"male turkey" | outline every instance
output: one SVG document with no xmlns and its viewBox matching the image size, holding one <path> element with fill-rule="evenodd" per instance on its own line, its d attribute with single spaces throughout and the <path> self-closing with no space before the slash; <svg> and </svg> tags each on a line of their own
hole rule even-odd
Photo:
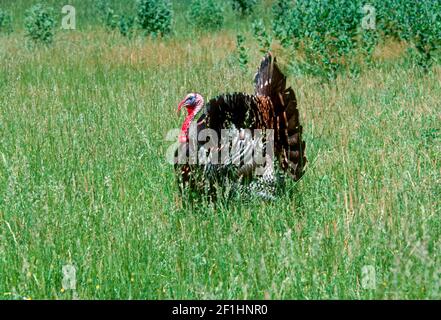
<svg viewBox="0 0 441 320">
<path fill-rule="evenodd" d="M 236 93 L 220 95 L 206 103 L 199 93 L 190 93 L 178 104 L 178 111 L 184 106 L 188 113 L 182 126 L 179 137 L 179 147 L 175 155 L 175 168 L 182 193 L 199 194 L 207 194 L 214 198 L 220 193 L 229 195 L 254 196 L 273 200 L 284 185 L 284 177 L 288 176 L 297 181 L 302 175 L 306 163 L 305 150 L 305 143 L 302 139 L 302 127 L 299 122 L 299 114 L 295 94 L 291 88 L 286 88 L 286 78 L 280 70 L 274 57 L 270 53 L 265 56 L 255 77 L 255 94 Z"/>
</svg>

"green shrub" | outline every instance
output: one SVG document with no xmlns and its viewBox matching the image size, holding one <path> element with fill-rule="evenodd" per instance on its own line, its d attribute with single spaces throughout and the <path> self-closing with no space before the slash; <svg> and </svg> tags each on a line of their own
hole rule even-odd
<svg viewBox="0 0 441 320">
<path fill-rule="evenodd" d="M 0 33 L 3 32 L 8 33 L 12 32 L 12 20 L 11 16 L 9 12 L 5 11 L 0 8 Z"/>
<path fill-rule="evenodd" d="M 413 60 L 426 71 L 428 70 L 435 60 L 436 56 L 440 49 L 441 33 L 441 0 L 375 0 L 373 3 L 377 10 L 378 16 L 378 28 L 384 36 L 409 43 L 412 47 L 408 49 L 412 61 Z"/>
<path fill-rule="evenodd" d="M 219 29 L 223 26 L 224 22 L 224 10 L 222 5 L 218 1 L 214 0 L 194 0 L 191 5 L 188 14 L 188 18 L 190 22 L 200 29 L 204 29 L 215 30 Z"/>
<path fill-rule="evenodd" d="M 404 14 L 406 24 L 403 28 L 403 38 L 405 38 L 411 43 L 415 49 L 415 55 L 417 64 L 427 72 L 435 60 L 435 54 L 438 53 L 441 48 L 441 0 L 407 0 L 406 10 Z"/>
<path fill-rule="evenodd" d="M 404 28 L 406 24 L 404 14 L 407 1 L 397 0 L 375 0 L 370 3 L 376 8 L 377 18 L 377 27 L 385 37 L 389 37 L 393 38 L 397 40 L 403 40 L 404 33 Z"/>
<path fill-rule="evenodd" d="M 300 18 L 298 16 L 293 14 L 293 8 L 294 4 L 292 0 L 278 0 L 273 6 L 272 10 L 273 12 L 273 19 L 272 26 L 275 37 L 281 42 L 282 46 L 286 48 L 294 44 L 293 43 L 292 40 L 298 38 L 298 34 L 299 35 L 293 27 L 293 26 L 301 24 L 298 22 L 294 22 L 290 19 L 296 18 Z"/>
<path fill-rule="evenodd" d="M 126 17 L 123 15 L 119 17 L 118 26 L 120 32 L 123 36 L 131 38 L 133 34 L 134 29 L 134 25 L 135 19 L 132 17 Z"/>
<path fill-rule="evenodd" d="M 105 25 L 108 29 L 113 30 L 118 26 L 118 22 L 120 18 L 114 11 L 113 9 L 109 7 L 104 13 L 103 19 Z"/>
<path fill-rule="evenodd" d="M 243 15 L 246 15 L 252 13 L 254 10 L 254 6 L 255 8 L 257 0 L 231 0 L 233 9 Z"/>
<path fill-rule="evenodd" d="M 24 25 L 25 23 L 26 36 L 33 41 L 38 43 L 42 43 L 47 45 L 52 43 L 54 38 L 55 28 L 56 23 L 53 14 L 53 9 L 51 8 L 45 7 L 41 4 L 37 4 L 26 11 L 25 16 Z"/>
<path fill-rule="evenodd" d="M 339 72 L 350 69 L 351 57 L 360 52 L 367 54 L 372 53 L 376 37 L 364 35 L 362 25 L 363 11 L 362 13 L 363 2 L 359 0 L 299 0 L 295 2 L 287 0 L 278 0 L 273 7 L 274 18 L 273 23 L 273 28 L 276 38 L 286 47 L 292 47 L 295 52 L 293 63 L 302 71 L 323 77 L 330 80 L 335 78 Z M 367 44 L 371 49 L 366 50 Z"/>
<path fill-rule="evenodd" d="M 108 0 L 99 0 L 96 4 L 97 11 L 101 21 L 105 26 L 107 28 L 111 30 L 113 30 L 117 28 L 119 24 L 120 17 L 116 14 L 114 10 L 110 5 Z"/>
<path fill-rule="evenodd" d="M 242 70 L 246 71 L 249 60 L 248 51 L 248 50 L 245 46 L 245 40 L 246 40 L 244 36 L 240 34 L 238 34 L 236 40 L 236 46 L 238 63 Z"/>
<path fill-rule="evenodd" d="M 172 7 L 170 1 L 166 0 L 137 0 L 136 4 L 137 10 L 137 21 L 140 27 L 144 31 L 146 35 L 159 36 L 167 35 L 171 32 L 171 28 L 173 16 L 173 12 Z"/>
<path fill-rule="evenodd" d="M 268 33 L 262 19 L 260 19 L 253 22 L 252 25 L 253 34 L 259 45 L 260 49 L 261 52 L 265 54 L 270 50 L 272 42 L 272 38 L 270 34 L 268 34 Z"/>
</svg>

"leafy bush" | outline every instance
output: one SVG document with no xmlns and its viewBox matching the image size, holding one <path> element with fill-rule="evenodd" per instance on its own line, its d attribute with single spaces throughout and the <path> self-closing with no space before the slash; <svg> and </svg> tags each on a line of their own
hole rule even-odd
<svg viewBox="0 0 441 320">
<path fill-rule="evenodd" d="M 245 46 L 245 40 L 246 40 L 244 36 L 240 34 L 238 34 L 236 40 L 236 48 L 238 56 L 237 58 L 238 60 L 239 65 L 244 72 L 247 68 L 247 66 L 249 61 L 248 50 Z"/>
<path fill-rule="evenodd" d="M 137 0 L 136 4 L 137 8 L 137 21 L 141 29 L 148 35 L 156 36 L 169 34 L 171 32 L 171 28 L 173 16 L 173 12 L 170 1 L 166 0 Z"/>
<path fill-rule="evenodd" d="M 109 7 L 104 13 L 103 19 L 106 27 L 112 30 L 116 29 L 117 25 L 118 27 L 119 16 L 116 14 L 115 14 L 113 9 Z"/>
<path fill-rule="evenodd" d="M 256 4 L 257 1 L 255 0 L 232 0 L 232 4 L 233 10 L 234 10 L 242 14 L 242 15 L 246 15 L 252 13 Z"/>
<path fill-rule="evenodd" d="M 261 52 L 265 54 L 266 53 L 270 50 L 272 42 L 272 38 L 270 34 L 267 32 L 264 24 L 262 19 L 253 22 L 252 27 L 253 30 L 253 34 L 259 45 L 260 49 Z"/>
<path fill-rule="evenodd" d="M 414 45 L 417 64 L 420 66 L 426 71 L 431 67 L 434 61 L 435 55 L 441 48 L 441 0 L 407 0 L 406 9 L 404 13 L 406 24 L 403 28 L 403 37 Z"/>
<path fill-rule="evenodd" d="M 8 13 L 10 12 L 5 11 L 0 8 L 0 32 L 4 32 L 8 33 L 12 32 L 12 19 L 10 14 Z"/>
<path fill-rule="evenodd" d="M 47 45 L 52 43 L 54 37 L 55 27 L 56 24 L 54 19 L 53 12 L 52 8 L 45 7 L 41 4 L 37 4 L 26 11 L 25 16 L 24 25 L 25 23 L 26 36 L 30 38 L 32 41 L 42 43 Z"/>
<path fill-rule="evenodd" d="M 214 0 L 194 0 L 191 5 L 188 14 L 188 18 L 190 22 L 199 28 L 204 29 L 215 30 L 219 29 L 223 26 L 224 22 L 224 10 L 222 5 L 218 1 Z"/>
<path fill-rule="evenodd" d="M 404 35 L 403 29 L 406 24 L 404 15 L 406 3 L 401 0 L 390 0 L 386 1 L 382 0 L 375 0 L 370 3 L 376 8 L 377 22 L 377 27 L 381 32 L 384 36 L 393 38 L 397 40 L 402 40 L 402 36 Z"/>
<path fill-rule="evenodd" d="M 116 14 L 114 10 L 110 5 L 108 0 L 99 0 L 96 4 L 96 8 L 97 8 L 100 19 L 108 29 L 113 30 L 117 28 L 119 24 L 120 17 Z"/>
<path fill-rule="evenodd" d="M 435 54 L 440 51 L 441 31 L 441 0 L 374 0 L 373 5 L 377 8 L 378 18 L 378 28 L 385 37 L 391 37 L 397 40 L 407 42 L 413 46 L 408 50 L 411 54 L 411 57 L 416 59 L 417 64 L 427 71 L 433 63 Z"/>
<path fill-rule="evenodd" d="M 133 34 L 134 29 L 134 25 L 135 19 L 132 17 L 127 17 L 123 15 L 119 17 L 118 26 L 120 32 L 123 36 L 131 38 Z"/>
<path fill-rule="evenodd" d="M 272 10 L 273 12 L 273 24 L 272 26 L 275 37 L 280 41 L 283 47 L 287 48 L 293 44 L 292 40 L 295 38 L 298 38 L 299 35 L 293 27 L 300 24 L 300 22 L 294 22 L 290 19 L 294 18 L 298 18 L 298 16 L 293 14 L 293 10 L 292 6 L 294 5 L 292 0 L 278 0 L 273 6 Z"/>
<path fill-rule="evenodd" d="M 333 80 L 339 72 L 350 69 L 351 57 L 360 52 L 368 54 L 374 50 L 364 50 L 366 45 L 375 46 L 375 37 L 365 37 L 361 28 L 363 15 L 362 8 L 363 4 L 362 0 L 299 0 L 295 2 L 288 0 L 278 0 L 273 7 L 273 12 L 275 16 L 273 23 L 274 36 L 286 47 L 291 47 L 295 50 L 294 62 L 302 71 L 325 77 Z"/>
</svg>

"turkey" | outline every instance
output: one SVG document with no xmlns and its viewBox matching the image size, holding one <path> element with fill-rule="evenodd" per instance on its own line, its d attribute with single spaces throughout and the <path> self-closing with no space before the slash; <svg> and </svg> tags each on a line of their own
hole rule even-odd
<svg viewBox="0 0 441 320">
<path fill-rule="evenodd" d="M 181 192 L 193 195 L 206 195 L 215 200 L 219 194 L 228 195 L 238 195 L 246 197 L 256 197 L 272 200 L 283 190 L 286 176 L 298 181 L 302 176 L 306 162 L 305 151 L 305 143 L 302 139 L 302 128 L 300 124 L 296 98 L 293 89 L 286 87 L 286 79 L 272 54 L 268 53 L 262 61 L 255 78 L 255 93 L 251 95 L 243 93 L 222 94 L 205 103 L 203 97 L 197 93 L 189 93 L 178 105 L 178 112 L 185 107 L 187 114 L 179 134 L 179 144 L 174 161 L 178 184 Z"/>
</svg>

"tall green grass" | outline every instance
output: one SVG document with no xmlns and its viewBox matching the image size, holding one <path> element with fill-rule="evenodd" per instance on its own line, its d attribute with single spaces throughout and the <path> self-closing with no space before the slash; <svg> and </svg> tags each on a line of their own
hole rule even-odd
<svg viewBox="0 0 441 320">
<path fill-rule="evenodd" d="M 20 33 L 0 38 L 0 299 L 44 298 L 71 299 L 74 292 L 62 290 L 62 266 L 72 264 L 77 268 L 76 294 L 80 299 L 241 298 L 305 299 L 322 298 L 440 298 L 441 174 L 440 170 L 441 70 L 438 66 L 429 75 L 423 75 L 400 58 L 382 60 L 389 47 L 379 51 L 376 64 L 356 78 L 338 78 L 332 85 L 320 84 L 317 79 L 288 77 L 298 97 L 309 162 L 305 176 L 297 183 L 289 183 L 287 193 L 275 202 L 235 203 L 224 205 L 201 204 L 192 210 L 183 207 L 175 183 L 173 168 L 165 160 L 167 130 L 180 126 L 182 119 L 176 115 L 176 105 L 186 93 L 196 90 L 208 98 L 223 92 L 252 91 L 252 75 L 260 60 L 257 50 L 252 54 L 249 69 L 243 72 L 233 58 L 236 31 L 233 27 L 212 35 L 200 35 L 191 41 L 183 36 L 162 40 L 136 38 L 130 41 L 91 25 L 91 31 L 60 32 L 52 48 L 26 48 Z M 368 265 L 376 271 L 375 287 L 363 288 L 363 270 Z M 17 0 L 18 8 L 30 2 Z"/>
</svg>

